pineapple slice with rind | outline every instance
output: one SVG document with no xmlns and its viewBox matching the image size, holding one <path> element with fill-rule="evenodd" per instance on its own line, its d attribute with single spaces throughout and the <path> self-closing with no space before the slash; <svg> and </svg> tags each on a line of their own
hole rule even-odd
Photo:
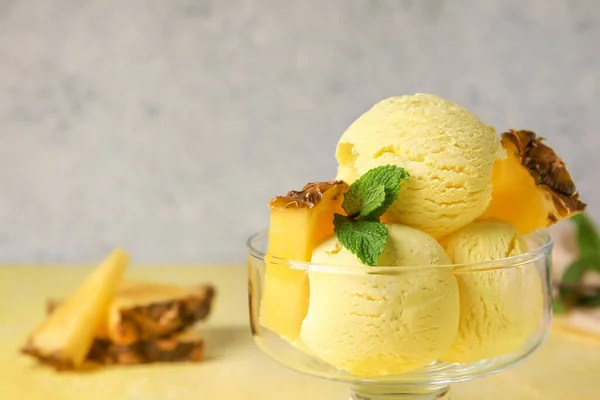
<svg viewBox="0 0 600 400">
<path fill-rule="evenodd" d="M 96 334 L 96 339 L 106 340 L 116 345 L 130 345 L 134 343 L 167 336 L 181 331 L 198 321 L 206 318 L 210 312 L 215 292 L 214 286 L 207 284 L 188 286 L 135 281 L 122 282 L 110 303 L 107 315 Z M 49 300 L 47 304 L 48 311 L 52 312 L 61 302 L 57 300 Z"/>
<path fill-rule="evenodd" d="M 288 260 L 309 262 L 314 249 L 320 241 L 334 233 L 333 220 L 334 213 L 343 213 L 342 205 L 343 195 L 348 189 L 348 184 L 342 181 L 310 182 L 300 191 L 291 191 L 285 196 L 278 196 L 269 203 L 271 210 L 269 232 L 269 246 L 265 259 L 266 265 L 265 280 L 260 312 L 260 321 L 261 325 L 277 333 L 288 340 L 295 341 L 298 337 L 300 328 L 308 309 L 309 289 L 308 275 L 303 271 L 291 268 Z"/>
<path fill-rule="evenodd" d="M 85 280 L 67 300 L 59 305 L 53 313 L 32 333 L 23 349 L 24 353 L 29 354 L 59 369 L 71 369 L 81 366 L 85 360 L 94 340 L 95 335 L 106 316 L 109 305 L 120 282 L 129 260 L 127 253 L 117 248 L 101 264 L 97 266 Z"/>
<path fill-rule="evenodd" d="M 107 324 L 107 333 L 110 340 L 117 344 L 130 344 L 143 340 L 147 340 L 178 332 L 190 326 L 197 321 L 207 317 L 210 311 L 215 290 L 211 285 L 200 285 L 191 287 L 175 285 L 137 282 L 139 283 L 130 283 L 119 288 L 109 308 Z"/>
<path fill-rule="evenodd" d="M 492 175 L 493 190 L 491 203 L 479 220 L 497 220 L 512 223 L 523 234 L 547 227 L 559 221 L 570 217 L 585 210 L 586 204 L 580 201 L 578 192 L 565 164 L 552 148 L 543 143 L 544 138 L 537 136 L 534 132 L 525 130 L 513 131 L 502 133 L 502 144 L 509 156 L 505 159 L 496 161 Z"/>
<path fill-rule="evenodd" d="M 269 232 L 269 242 L 268 255 L 299 261 L 309 261 L 316 244 L 333 233 L 333 213 L 343 213 L 342 205 L 343 195 L 349 187 L 344 181 L 327 181 L 325 182 L 312 182 L 305 185 L 301 191 L 291 191 L 285 196 L 277 196 L 269 202 L 271 213 Z M 303 231 L 294 228 L 298 224 L 305 224 L 308 229 Z M 301 233 L 293 241 L 289 241 L 290 236 L 295 233 Z M 283 237 L 289 240 L 279 240 Z"/>
</svg>

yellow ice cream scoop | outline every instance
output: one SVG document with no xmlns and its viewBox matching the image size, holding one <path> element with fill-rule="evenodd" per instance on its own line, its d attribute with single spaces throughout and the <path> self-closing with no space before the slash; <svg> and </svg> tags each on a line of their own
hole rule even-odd
<svg viewBox="0 0 600 400">
<path fill-rule="evenodd" d="M 337 178 L 351 183 L 370 169 L 381 165 L 392 164 L 405 168 L 411 177 L 411 181 L 403 183 L 400 195 L 386 214 L 387 220 L 415 227 L 437 237 L 442 237 L 473 221 L 485 211 L 491 199 L 492 188 L 491 181 L 492 168 L 495 161 L 506 156 L 494 129 L 484 124 L 472 113 L 456 104 L 434 95 L 418 94 L 408 96 L 394 97 L 381 101 L 356 120 L 341 137 L 335 154 L 339 164 Z"/>
<path fill-rule="evenodd" d="M 492 357 L 510 353 L 516 350 L 536 331 L 542 317 L 543 307 L 542 287 L 538 271 L 533 263 L 515 267 L 501 268 L 493 270 L 480 270 L 458 267 L 455 273 L 459 288 L 460 308 L 460 319 L 458 335 L 451 348 L 442 359 L 447 362 L 473 362 Z M 493 222 L 475 222 L 440 240 L 451 260 L 456 264 L 477 263 L 519 255 L 528 251 L 527 245 L 514 226 L 505 223 Z"/>
<path fill-rule="evenodd" d="M 398 266 L 398 275 L 369 274 L 369 267 L 365 266 L 349 251 L 340 245 L 335 236 L 324 241 L 313 253 L 312 262 L 324 265 L 331 265 L 339 269 L 339 274 L 327 272 L 308 272 L 311 291 L 307 316 L 303 321 L 300 337 L 312 353 L 331 365 L 354 374 L 366 376 L 379 376 L 404 373 L 424 366 L 436 360 L 448 351 L 457 334 L 459 314 L 458 290 L 456 280 L 448 267 L 430 268 L 419 270 L 408 269 L 403 273 L 402 266 L 449 265 L 450 261 L 443 249 L 430 235 L 416 229 L 397 224 L 387 224 L 388 240 L 383 253 L 379 259 L 379 265 Z M 344 273 L 344 266 L 364 266 L 365 273 Z"/>
</svg>

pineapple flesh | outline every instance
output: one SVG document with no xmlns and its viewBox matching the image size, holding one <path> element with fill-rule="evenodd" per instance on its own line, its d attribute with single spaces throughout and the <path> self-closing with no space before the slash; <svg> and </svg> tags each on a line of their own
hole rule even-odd
<svg viewBox="0 0 600 400">
<path fill-rule="evenodd" d="M 106 316 L 109 305 L 125 271 L 129 258 L 126 252 L 116 249 L 99 265 L 91 273 L 69 298 L 58 306 L 54 311 L 30 336 L 23 350 L 24 353 L 29 354 L 60 369 L 70 369 L 79 367 L 83 364 L 92 345 L 95 335 Z"/>
<path fill-rule="evenodd" d="M 342 181 L 308 183 L 301 191 L 290 191 L 288 195 L 274 198 L 269 204 L 271 210 L 269 232 L 269 244 L 267 254 L 265 258 L 266 266 L 264 288 L 260 309 L 260 321 L 261 325 L 277 333 L 288 340 L 295 341 L 298 337 L 300 328 L 308 309 L 309 291 L 308 276 L 304 271 L 290 268 L 288 260 L 309 262 L 316 245 L 334 232 L 333 221 L 334 213 L 343 213 L 342 205 L 343 195 L 348 189 L 348 185 Z"/>
<path fill-rule="evenodd" d="M 518 131 L 512 130 L 502 134 L 502 144 L 509 156 L 505 159 L 496 161 L 492 175 L 493 190 L 491 203 L 479 220 L 496 220 L 512 223 L 523 235 L 547 227 L 559 221 L 570 217 L 585 210 L 586 204 L 580 201 L 578 192 L 564 163 L 552 148 L 543 143 L 543 138 L 537 136 L 534 132 L 524 130 Z"/>
</svg>

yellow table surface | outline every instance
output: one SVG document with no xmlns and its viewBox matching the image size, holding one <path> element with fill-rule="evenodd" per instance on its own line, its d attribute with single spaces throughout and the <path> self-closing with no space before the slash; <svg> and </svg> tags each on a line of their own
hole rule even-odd
<svg viewBox="0 0 600 400">
<path fill-rule="evenodd" d="M 127 277 L 184 284 L 207 282 L 214 284 L 218 292 L 214 309 L 209 321 L 197 328 L 205 334 L 207 356 L 205 362 L 193 364 L 159 364 L 137 367 L 113 367 L 78 373 L 68 372 L 58 373 L 20 354 L 18 350 L 31 330 L 43 320 L 46 298 L 62 297 L 71 292 L 90 270 L 82 267 L 9 266 L 0 268 L 0 400 L 76 400 L 119 400 L 124 399 L 155 400 L 227 400 L 231 399 L 276 400 L 347 400 L 348 386 L 302 375 L 279 365 L 260 352 L 253 342 L 248 325 L 246 268 L 242 266 L 131 267 Z M 600 339 L 555 327 L 548 341 L 537 354 L 514 369 L 490 377 L 454 385 L 453 400 L 589 400 L 600 399 Z"/>
</svg>

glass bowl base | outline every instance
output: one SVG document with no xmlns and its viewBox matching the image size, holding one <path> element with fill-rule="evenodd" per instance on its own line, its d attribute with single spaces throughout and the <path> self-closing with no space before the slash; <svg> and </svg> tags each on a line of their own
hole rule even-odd
<svg viewBox="0 0 600 400">
<path fill-rule="evenodd" d="M 373 385 L 361 385 L 352 387 L 351 392 L 350 400 L 450 400 L 450 386 L 408 387 L 401 387 Z"/>
</svg>

